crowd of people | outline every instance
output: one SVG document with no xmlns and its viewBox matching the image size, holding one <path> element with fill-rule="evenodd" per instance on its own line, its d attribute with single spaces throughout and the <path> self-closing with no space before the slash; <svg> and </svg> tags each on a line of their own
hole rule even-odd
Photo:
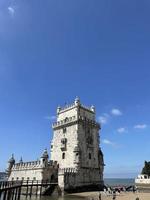
<svg viewBox="0 0 150 200">
<path fill-rule="evenodd" d="M 128 191 L 132 192 L 131 191 L 134 193 L 137 192 L 137 187 L 135 186 L 128 186 L 130 187 L 120 186 L 121 187 L 118 186 L 116 187 L 105 187 L 104 189 L 104 193 L 107 195 L 112 195 L 112 199 L 115 200 L 116 200 L 116 196 L 120 194 L 122 192 L 130 192 Z M 139 200 L 138 196 L 136 199 L 137 200 Z M 101 200 L 101 198 L 98 199 Z"/>
<path fill-rule="evenodd" d="M 107 186 L 106 188 L 105 186 L 103 193 L 99 192 L 99 194 L 97 198 L 96 196 L 96 200 L 103 200 L 102 196 L 103 197 L 102 193 L 103 194 L 107 195 L 105 196 L 111 196 L 109 197 L 113 200 L 117 200 L 117 196 L 122 193 L 127 192 L 131 192 L 136 193 L 137 191 L 137 190 L 136 186 L 132 186 L 128 187 L 122 186 L 111 187 Z M 137 196 L 135 200 L 140 200 L 139 197 L 138 198 Z M 95 198 L 90 198 L 90 200 L 95 200 Z"/>
</svg>

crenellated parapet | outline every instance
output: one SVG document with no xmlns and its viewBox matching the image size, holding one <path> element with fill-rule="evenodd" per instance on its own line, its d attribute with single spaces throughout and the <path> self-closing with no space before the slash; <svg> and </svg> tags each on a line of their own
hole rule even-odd
<svg viewBox="0 0 150 200">
<path fill-rule="evenodd" d="M 24 162 L 17 163 L 13 165 L 12 170 L 23 170 L 27 169 L 25 170 L 35 169 L 39 169 L 45 167 L 44 165 L 43 167 L 43 162 L 39 160 L 39 161 Z M 50 160 L 46 166 L 48 169 L 48 167 L 53 168 L 57 168 L 57 161 L 54 161 Z"/>
<path fill-rule="evenodd" d="M 58 106 L 57 110 L 57 114 L 61 114 L 62 113 L 70 110 L 76 107 L 81 107 L 86 110 L 90 112 L 95 113 L 95 107 L 93 105 L 90 107 L 84 106 L 86 105 L 81 104 L 80 100 L 77 96 L 74 102 L 75 103 L 69 104 L 67 104 L 63 107 Z"/>
<path fill-rule="evenodd" d="M 62 112 L 67 111 L 77 106 L 73 103 L 74 104 L 68 104 L 63 107 L 60 107 L 60 105 L 57 109 L 57 114 L 64 113 Z"/>
<path fill-rule="evenodd" d="M 59 169 L 58 173 L 61 174 L 73 174 L 78 173 L 78 169 L 76 168 L 59 168 Z"/>
<path fill-rule="evenodd" d="M 20 162 L 13 165 L 12 170 L 22 170 L 26 169 L 41 168 L 42 166 L 42 162 L 40 161 L 33 161 L 29 162 Z"/>
</svg>

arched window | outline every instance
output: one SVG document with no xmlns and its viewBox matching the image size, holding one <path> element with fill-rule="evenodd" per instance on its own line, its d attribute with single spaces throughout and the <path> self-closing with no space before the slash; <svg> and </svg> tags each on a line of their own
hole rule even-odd
<svg viewBox="0 0 150 200">
<path fill-rule="evenodd" d="M 68 121 L 68 117 L 66 117 L 64 121 L 67 122 Z"/>
<path fill-rule="evenodd" d="M 89 153 L 89 159 L 91 159 L 91 153 Z"/>
<path fill-rule="evenodd" d="M 63 133 L 66 133 L 66 128 L 67 127 L 63 128 Z"/>
<path fill-rule="evenodd" d="M 65 159 L 65 153 L 62 154 L 62 159 Z"/>
</svg>

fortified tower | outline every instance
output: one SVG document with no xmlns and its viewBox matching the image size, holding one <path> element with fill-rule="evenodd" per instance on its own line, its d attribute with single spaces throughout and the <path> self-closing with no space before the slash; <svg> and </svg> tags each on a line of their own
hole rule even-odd
<svg viewBox="0 0 150 200">
<path fill-rule="evenodd" d="M 62 190 L 70 191 L 81 189 L 100 189 L 103 185 L 103 171 L 104 165 L 103 158 L 103 154 L 99 146 L 99 136 L 100 124 L 96 122 L 95 115 L 95 109 L 92 105 L 89 109 L 81 104 L 79 98 L 76 98 L 72 105 L 67 105 L 63 108 L 59 107 L 57 109 L 57 122 L 53 124 L 52 128 L 54 133 L 53 138 L 51 145 L 51 159 L 56 160 L 59 164 L 58 183 Z"/>
</svg>

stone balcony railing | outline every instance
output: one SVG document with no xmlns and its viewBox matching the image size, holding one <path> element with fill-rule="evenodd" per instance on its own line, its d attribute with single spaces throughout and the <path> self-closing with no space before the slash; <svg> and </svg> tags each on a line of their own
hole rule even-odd
<svg viewBox="0 0 150 200">
<path fill-rule="evenodd" d="M 69 117 L 64 119 L 64 120 L 59 121 L 52 124 L 52 128 L 56 128 L 56 127 L 60 126 L 73 122 L 77 120 L 77 117 L 75 116 L 71 117 Z"/>
<path fill-rule="evenodd" d="M 72 122 L 74 122 L 78 120 L 79 120 L 89 123 L 94 126 L 98 126 L 100 129 L 100 124 L 98 123 L 94 120 L 92 120 L 82 116 L 79 116 L 78 118 L 75 116 L 67 118 L 66 118 L 63 120 L 56 122 L 52 124 L 52 128 L 56 128 L 60 126 L 62 126 L 68 124 Z"/>
</svg>

